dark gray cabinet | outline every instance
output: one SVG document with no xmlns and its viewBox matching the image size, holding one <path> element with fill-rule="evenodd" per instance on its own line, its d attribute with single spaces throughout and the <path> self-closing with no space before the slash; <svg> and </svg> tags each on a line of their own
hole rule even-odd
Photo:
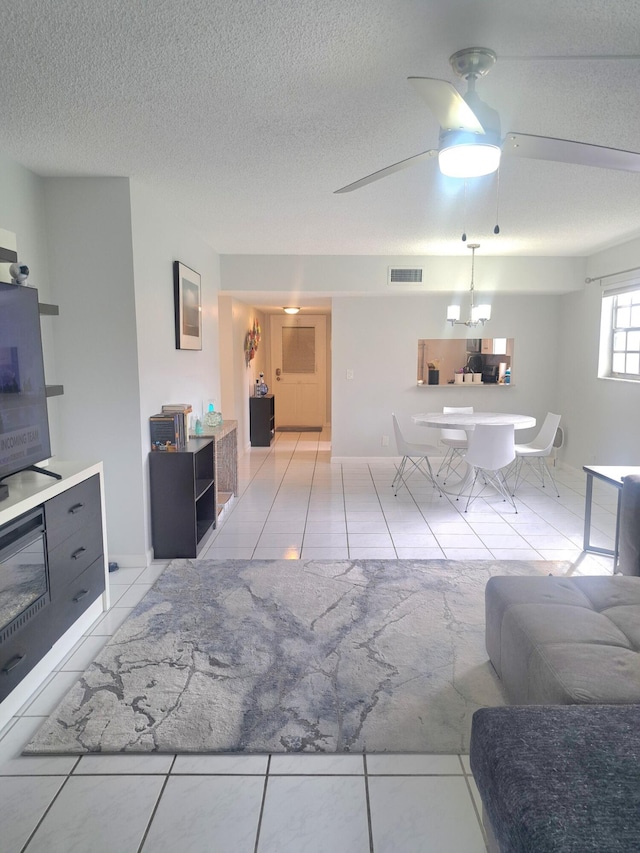
<svg viewBox="0 0 640 853">
<path fill-rule="evenodd" d="M 100 479 L 96 474 L 43 503 L 36 510 L 44 520 L 39 553 L 42 559 L 43 546 L 48 589 L 29 607 L 0 629 L 0 702 L 11 692 L 98 597 L 105 589 L 105 577 Z M 3 556 L 7 569 L 16 563 L 7 547 Z M 0 529 L 0 533 L 10 528 L 12 524 L 5 524 Z M 17 586 L 15 594 L 20 595 L 22 590 Z"/>
<path fill-rule="evenodd" d="M 149 459 L 152 541 L 155 559 L 197 557 L 205 536 L 215 523 L 214 442 L 213 438 L 196 438 L 188 441 L 185 449 L 175 452 L 150 452 Z"/>
<path fill-rule="evenodd" d="M 275 406 L 274 395 L 268 394 L 261 397 L 250 397 L 250 438 L 251 446 L 256 447 L 261 447 L 270 446 L 274 439 L 275 435 Z"/>
</svg>

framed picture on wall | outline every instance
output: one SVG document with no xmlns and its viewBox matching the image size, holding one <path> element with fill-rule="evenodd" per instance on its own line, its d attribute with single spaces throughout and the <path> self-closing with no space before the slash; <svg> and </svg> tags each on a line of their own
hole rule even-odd
<svg viewBox="0 0 640 853">
<path fill-rule="evenodd" d="M 180 262 L 174 261 L 174 292 L 176 349 L 193 350 L 202 350 L 201 290 L 201 279 L 199 274 Z"/>
</svg>

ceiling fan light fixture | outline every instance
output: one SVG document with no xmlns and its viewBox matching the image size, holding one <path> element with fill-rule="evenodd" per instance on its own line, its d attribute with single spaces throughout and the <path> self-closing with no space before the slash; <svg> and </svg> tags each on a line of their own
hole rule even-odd
<svg viewBox="0 0 640 853">
<path fill-rule="evenodd" d="M 298 307 L 289 306 L 287 307 L 283 307 L 283 310 L 285 313 L 293 315 L 298 313 L 301 309 Z"/>
<path fill-rule="evenodd" d="M 500 146 L 485 142 L 472 142 L 470 143 L 458 143 L 440 148 L 438 155 L 439 167 L 442 174 L 450 177 L 461 178 L 471 178 L 484 176 L 496 172 L 500 164 L 501 150 Z"/>
</svg>

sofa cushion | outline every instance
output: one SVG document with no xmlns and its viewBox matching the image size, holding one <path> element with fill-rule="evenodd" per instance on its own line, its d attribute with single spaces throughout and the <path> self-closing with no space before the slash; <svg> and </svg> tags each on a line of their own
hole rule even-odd
<svg viewBox="0 0 640 853">
<path fill-rule="evenodd" d="M 470 749 L 471 767 L 495 836 L 503 853 L 624 853 L 640 849 L 640 706 L 578 706 L 484 708 L 474 713 Z"/>
<path fill-rule="evenodd" d="M 497 576 L 489 579 L 485 589 L 486 647 L 492 663 L 499 675 L 501 675 L 501 633 L 504 613 L 512 605 L 524 603 L 546 603 L 574 605 L 591 607 L 590 601 L 571 578 L 519 576 Z"/>
<path fill-rule="evenodd" d="M 553 658 L 562 662 L 582 645 L 586 646 L 631 648 L 629 641 L 623 632 L 605 616 L 584 606 L 557 604 L 514 604 L 504 612 L 501 634 L 501 676 L 510 701 L 515 704 L 549 702 L 558 700 L 547 699 L 538 691 L 543 685 L 536 681 L 531 684 L 533 657 L 539 652 L 543 664 L 546 659 L 548 666 L 553 666 L 551 658 L 544 653 L 552 645 L 554 649 Z M 571 701 L 569 692 L 563 702 Z"/>
<path fill-rule="evenodd" d="M 599 575 L 570 578 L 555 578 L 556 582 L 567 581 L 572 585 L 573 589 L 583 594 L 588 600 L 593 608 L 600 611 L 620 605 L 640 604 L 640 583 L 638 578 L 615 575 Z"/>
<path fill-rule="evenodd" d="M 598 576 L 577 578 L 497 576 L 490 579 L 486 588 L 486 634 L 487 650 L 511 703 L 546 704 L 596 703 L 603 702 L 619 703 L 640 702 L 640 577 Z"/>
<path fill-rule="evenodd" d="M 592 644 L 551 643 L 537 646 L 533 651 L 527 668 L 526 689 L 526 699 L 519 699 L 510 685 L 504 684 L 511 703 L 543 704 L 640 703 L 640 656 L 635 651 L 615 646 Z"/>
</svg>

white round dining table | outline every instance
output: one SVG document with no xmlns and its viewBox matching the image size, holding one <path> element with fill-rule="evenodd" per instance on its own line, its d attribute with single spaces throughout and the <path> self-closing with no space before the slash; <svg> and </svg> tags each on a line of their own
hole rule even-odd
<svg viewBox="0 0 640 853">
<path fill-rule="evenodd" d="M 536 427 L 536 421 L 535 417 L 519 414 L 480 412 L 469 413 L 455 412 L 447 413 L 439 412 L 421 413 L 412 415 L 412 419 L 416 424 L 428 427 L 438 428 L 472 430 L 477 424 L 496 425 L 513 424 L 515 430 Z"/>
<path fill-rule="evenodd" d="M 412 414 L 412 419 L 417 425 L 441 429 L 460 429 L 468 432 L 473 430 L 477 424 L 496 425 L 513 424 L 515 430 L 531 428 L 537 426 L 535 417 L 520 414 L 477 412 L 472 413 L 454 412 L 446 413 L 440 412 Z M 460 497 L 470 484 L 472 471 L 472 467 L 467 465 L 466 470 L 457 489 L 451 488 L 446 488 L 444 483 L 440 488 L 445 492 Z"/>
</svg>

